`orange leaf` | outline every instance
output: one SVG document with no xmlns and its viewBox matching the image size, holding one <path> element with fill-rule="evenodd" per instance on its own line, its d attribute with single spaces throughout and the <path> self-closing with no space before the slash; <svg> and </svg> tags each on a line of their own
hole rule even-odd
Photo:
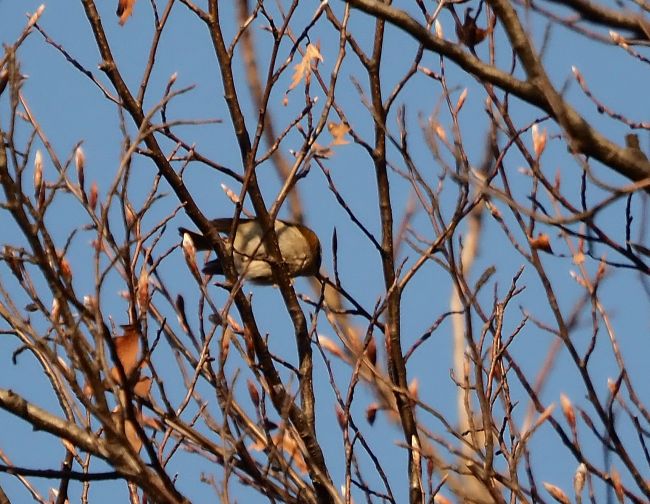
<svg viewBox="0 0 650 504">
<path fill-rule="evenodd" d="M 149 394 L 152 384 L 152 377 L 142 377 L 136 384 L 133 389 L 133 392 L 138 396 L 142 398 L 147 398 Z"/>
<path fill-rule="evenodd" d="M 579 265 L 583 264 L 585 261 L 585 256 L 583 252 L 579 251 L 573 255 L 573 260 L 574 264 Z"/>
<path fill-rule="evenodd" d="M 117 9 L 116 13 L 119 18 L 119 24 L 123 26 L 132 13 L 135 2 L 135 0 L 119 0 Z"/>
<path fill-rule="evenodd" d="M 553 251 L 551 247 L 549 235 L 543 233 L 539 233 L 536 238 L 529 237 L 529 241 L 532 248 L 537 250 L 541 250 L 551 254 L 553 254 Z"/>
<path fill-rule="evenodd" d="M 312 61 L 324 61 L 317 45 L 309 44 L 306 49 L 302 59 L 299 63 L 294 66 L 294 72 L 289 89 L 290 90 L 294 89 L 304 78 L 307 83 L 311 75 Z"/>
<path fill-rule="evenodd" d="M 123 411 L 119 408 L 118 408 L 112 412 L 112 416 L 113 422 L 116 428 L 125 435 L 129 443 L 135 452 L 138 454 L 142 446 L 142 442 L 137 432 L 137 429 L 133 421 L 123 417 Z M 137 422 L 140 422 L 141 414 L 136 411 Z"/>
<path fill-rule="evenodd" d="M 140 412 L 140 422 L 143 427 L 148 427 L 158 431 L 164 431 L 165 427 L 158 419 L 148 416 Z"/>
<path fill-rule="evenodd" d="M 339 123 L 329 122 L 328 127 L 329 131 L 333 138 L 334 139 L 331 145 L 343 145 L 351 143 L 343 137 L 350 131 L 350 127 L 344 122 Z"/>
<path fill-rule="evenodd" d="M 273 436 L 276 446 L 282 448 L 289 457 L 295 464 L 297 469 L 303 474 L 306 474 L 308 469 L 305 461 L 302 455 L 300 447 L 292 434 L 285 430 L 283 437 L 281 433 Z"/>
<path fill-rule="evenodd" d="M 140 342 L 139 329 L 136 324 L 123 325 L 125 335 L 114 338 L 114 342 L 118 358 L 122 366 L 127 377 L 129 377 L 136 368 L 139 358 Z M 115 367 L 112 371 L 113 378 L 119 381 L 119 375 Z"/>
<path fill-rule="evenodd" d="M 272 443 L 278 448 L 282 449 L 289 457 L 296 467 L 301 473 L 306 474 L 308 469 L 305 461 L 302 455 L 300 446 L 296 441 L 293 435 L 285 429 L 271 436 Z M 264 440 L 259 439 L 249 447 L 252 449 L 258 451 L 263 451 L 267 450 L 267 446 Z"/>
<path fill-rule="evenodd" d="M 127 419 L 124 423 L 124 428 L 125 434 L 131 446 L 136 453 L 140 452 L 142 446 L 142 442 L 137 432 L 135 425 L 131 421 Z"/>
</svg>

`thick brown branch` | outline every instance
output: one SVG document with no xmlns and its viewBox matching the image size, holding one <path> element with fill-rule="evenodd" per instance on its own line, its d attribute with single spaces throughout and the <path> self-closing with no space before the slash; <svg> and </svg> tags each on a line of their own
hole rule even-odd
<svg viewBox="0 0 650 504">
<path fill-rule="evenodd" d="M 348 0 L 351 5 L 372 15 L 386 20 L 410 34 L 427 49 L 447 57 L 476 77 L 518 97 L 543 110 L 553 117 L 565 130 L 569 137 L 572 147 L 576 152 L 592 157 L 633 181 L 645 180 L 650 174 L 650 162 L 639 158 L 629 149 L 617 145 L 599 133 L 555 91 L 547 77 L 534 62 L 537 58 L 526 35 L 518 21 L 512 5 L 504 1 L 495 1 L 489 2 L 509 34 L 511 42 L 522 62 L 530 80 L 524 83 L 509 74 L 483 62 L 466 52 L 457 44 L 451 43 L 437 37 L 405 12 L 382 3 L 369 0 Z"/>
<path fill-rule="evenodd" d="M 149 471 L 144 464 L 127 449 L 128 443 L 115 443 L 99 438 L 92 433 L 79 427 L 75 424 L 68 422 L 29 402 L 22 397 L 10 390 L 0 388 L 0 407 L 30 423 L 37 430 L 42 430 L 67 440 L 74 445 L 107 461 L 128 480 L 135 482 L 143 488 L 148 494 L 159 502 L 170 503 L 177 503 L 188 502 L 176 491 L 171 492 L 166 488 L 162 481 Z"/>
</svg>

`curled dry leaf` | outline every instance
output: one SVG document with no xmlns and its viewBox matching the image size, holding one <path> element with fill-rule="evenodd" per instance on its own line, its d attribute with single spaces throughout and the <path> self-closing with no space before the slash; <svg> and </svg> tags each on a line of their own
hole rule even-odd
<svg viewBox="0 0 650 504">
<path fill-rule="evenodd" d="M 136 396 L 143 398 L 147 398 L 149 395 L 153 381 L 151 377 L 143 377 L 135 384 L 133 391 Z"/>
<path fill-rule="evenodd" d="M 472 8 L 467 8 L 465 12 L 465 16 L 463 24 L 457 21 L 456 28 L 456 33 L 460 41 L 469 47 L 473 47 L 481 42 L 493 31 L 496 21 L 496 17 L 492 16 L 491 23 L 485 29 L 479 27 L 476 23 L 476 18 L 472 17 Z"/>
<path fill-rule="evenodd" d="M 124 423 L 124 433 L 126 436 L 129 443 L 135 452 L 139 453 L 142 447 L 142 442 L 138 434 L 135 426 L 133 422 L 127 419 Z"/>
<path fill-rule="evenodd" d="M 116 14 L 119 18 L 119 24 L 124 25 L 127 19 L 131 16 L 135 2 L 135 0 L 118 0 L 118 4 Z"/>
<path fill-rule="evenodd" d="M 323 57 L 320 52 L 318 45 L 308 44 L 304 54 L 300 62 L 294 66 L 294 72 L 291 83 L 288 90 L 292 90 L 304 79 L 306 83 L 308 83 L 311 75 L 312 62 L 323 61 Z"/>
<path fill-rule="evenodd" d="M 125 333 L 121 336 L 115 337 L 113 341 L 116 349 L 117 356 L 123 368 L 127 379 L 135 371 L 139 360 L 140 346 L 140 330 L 136 323 L 122 326 Z M 112 368 L 111 375 L 113 379 L 119 382 L 119 373 L 116 368 Z"/>
<path fill-rule="evenodd" d="M 529 242 L 532 248 L 536 250 L 541 250 L 548 253 L 553 254 L 553 251 L 551 247 L 550 240 L 549 236 L 544 233 L 539 233 L 536 238 L 529 237 Z"/>
<path fill-rule="evenodd" d="M 331 145 L 342 145 L 349 144 L 349 141 L 345 139 L 345 135 L 350 131 L 350 127 L 346 123 L 342 122 L 340 123 L 330 122 L 328 125 L 328 129 L 333 138 Z"/>
<path fill-rule="evenodd" d="M 300 447 L 291 433 L 285 429 L 283 429 L 271 437 L 271 440 L 276 447 L 284 451 L 289 457 L 290 462 L 294 463 L 296 467 L 302 474 L 306 474 L 308 469 L 305 461 L 302 455 Z M 251 449 L 262 452 L 267 450 L 266 441 L 259 439 L 250 446 Z"/>
</svg>

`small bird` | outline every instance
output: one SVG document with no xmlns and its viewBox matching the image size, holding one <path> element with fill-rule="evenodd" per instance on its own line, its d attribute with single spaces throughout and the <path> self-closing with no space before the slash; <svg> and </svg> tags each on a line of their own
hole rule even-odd
<svg viewBox="0 0 650 504">
<path fill-rule="evenodd" d="M 257 219 L 249 219 L 243 218 L 238 221 L 232 246 L 227 240 L 227 245 L 232 253 L 235 267 L 239 274 L 256 284 L 269 285 L 274 283 L 270 260 L 263 242 L 264 229 Z M 321 262 L 321 247 L 317 235 L 309 228 L 300 224 L 276 220 L 274 225 L 280 251 L 287 268 L 290 277 L 317 275 Z M 188 234 L 198 250 L 211 250 L 212 248 L 208 240 L 201 234 L 180 227 L 179 232 L 181 236 Z M 229 234 L 232 228 L 233 218 L 220 218 L 210 221 L 212 226 L 220 233 Z M 223 267 L 219 259 L 207 261 L 203 269 L 204 273 L 212 275 L 224 275 Z"/>
</svg>

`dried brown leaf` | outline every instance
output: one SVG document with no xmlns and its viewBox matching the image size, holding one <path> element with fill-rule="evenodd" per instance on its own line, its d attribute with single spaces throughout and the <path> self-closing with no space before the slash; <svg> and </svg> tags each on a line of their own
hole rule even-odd
<svg viewBox="0 0 650 504">
<path fill-rule="evenodd" d="M 117 9 L 116 14 L 119 18 L 119 24 L 124 25 L 127 19 L 131 16 L 135 2 L 135 0 L 119 0 Z"/>
<path fill-rule="evenodd" d="M 127 378 L 134 372 L 138 364 L 140 349 L 140 332 L 137 324 L 130 324 L 122 326 L 125 332 L 122 336 L 116 337 L 113 339 L 115 345 L 117 356 L 123 368 Z M 119 374 L 116 368 L 112 369 L 112 375 L 115 380 L 119 382 Z"/>
<path fill-rule="evenodd" d="M 290 460 L 294 463 L 296 467 L 302 474 L 306 474 L 308 469 L 305 461 L 302 455 L 300 447 L 291 433 L 285 429 L 283 429 L 271 437 L 272 442 L 277 448 L 282 450 L 288 455 Z M 267 450 L 267 444 L 265 439 L 257 439 L 254 443 L 250 445 L 250 448 L 257 451 L 263 451 Z"/>
<path fill-rule="evenodd" d="M 294 66 L 294 72 L 291 83 L 289 87 L 289 91 L 293 89 L 304 79 L 308 84 L 311 74 L 312 63 L 315 61 L 324 61 L 319 49 L 318 45 L 308 44 L 304 54 L 300 62 Z"/>
<path fill-rule="evenodd" d="M 333 138 L 331 145 L 343 145 L 351 143 L 344 137 L 350 132 L 350 127 L 346 123 L 342 122 L 340 123 L 330 122 L 328 125 L 328 129 Z"/>
<path fill-rule="evenodd" d="M 149 395 L 153 381 L 151 377 L 143 377 L 135 384 L 133 391 L 136 396 L 143 398 L 147 398 Z"/>
<path fill-rule="evenodd" d="M 529 237 L 529 242 L 532 248 L 537 250 L 541 250 L 548 253 L 553 254 L 553 251 L 550 243 L 550 239 L 548 235 L 544 233 L 539 233 L 536 238 Z"/>
<path fill-rule="evenodd" d="M 124 432 L 130 445 L 136 453 L 139 453 L 142 447 L 142 442 L 138 434 L 134 423 L 127 419 L 124 423 Z"/>
</svg>

